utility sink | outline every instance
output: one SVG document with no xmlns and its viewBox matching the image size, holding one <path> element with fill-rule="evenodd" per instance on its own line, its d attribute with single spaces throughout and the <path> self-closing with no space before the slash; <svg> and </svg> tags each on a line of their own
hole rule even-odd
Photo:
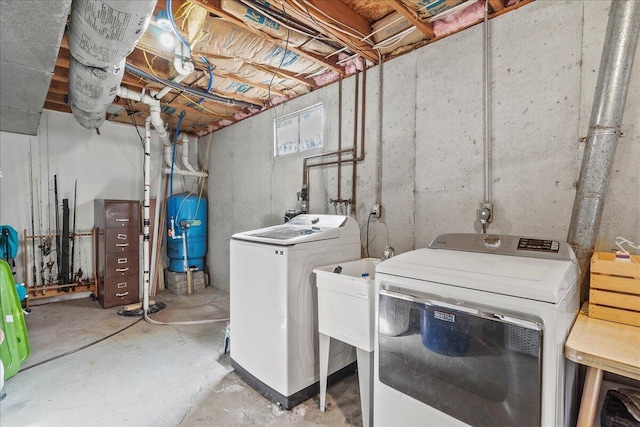
<svg viewBox="0 0 640 427">
<path fill-rule="evenodd" d="M 315 268 L 316 278 L 316 283 L 318 290 L 318 322 L 319 332 L 366 351 L 373 351 L 374 346 L 375 268 L 380 259 L 374 258 L 364 258 L 359 260 Z M 334 272 L 338 267 L 342 268 L 340 273 Z M 367 273 L 369 277 L 363 277 L 363 273 Z"/>
</svg>

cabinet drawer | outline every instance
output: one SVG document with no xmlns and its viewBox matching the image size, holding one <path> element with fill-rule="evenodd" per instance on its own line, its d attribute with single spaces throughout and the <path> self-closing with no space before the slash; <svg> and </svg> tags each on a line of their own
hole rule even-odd
<svg viewBox="0 0 640 427">
<path fill-rule="evenodd" d="M 112 202 L 106 203 L 105 210 L 105 228 L 139 228 L 139 218 L 140 212 L 138 202 Z"/>
<path fill-rule="evenodd" d="M 103 308 L 125 305 L 139 302 L 138 280 L 138 276 L 128 276 L 123 278 L 107 279 L 105 280 L 100 290 L 99 300 L 101 301 Z"/>
<path fill-rule="evenodd" d="M 105 229 L 105 251 L 107 254 L 133 251 L 138 251 L 139 239 L 139 233 L 138 228 L 128 228 L 124 229 Z"/>
<path fill-rule="evenodd" d="M 134 275 L 138 276 L 139 264 L 138 251 L 133 252 L 129 252 L 106 254 L 106 261 L 104 274 L 107 279 Z"/>
</svg>

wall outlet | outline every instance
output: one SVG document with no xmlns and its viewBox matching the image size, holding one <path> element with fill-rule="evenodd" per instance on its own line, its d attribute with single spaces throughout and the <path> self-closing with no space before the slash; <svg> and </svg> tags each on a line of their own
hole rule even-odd
<svg viewBox="0 0 640 427">
<path fill-rule="evenodd" d="M 379 218 L 380 218 L 381 214 L 381 207 L 379 203 L 375 203 L 372 208 L 371 211 L 371 213 L 374 217 Z"/>
</svg>

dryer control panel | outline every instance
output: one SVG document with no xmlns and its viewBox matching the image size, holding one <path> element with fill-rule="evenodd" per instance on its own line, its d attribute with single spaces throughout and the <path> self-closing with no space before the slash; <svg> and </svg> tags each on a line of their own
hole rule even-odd
<svg viewBox="0 0 640 427">
<path fill-rule="evenodd" d="M 549 252 L 557 253 L 559 251 L 560 243 L 557 241 L 526 238 L 520 238 L 519 240 L 517 250 L 527 250 Z"/>
<path fill-rule="evenodd" d="M 474 252 L 525 257 L 575 261 L 575 256 L 572 250 L 568 244 L 564 242 L 550 239 L 544 239 L 509 235 L 453 233 L 451 234 L 443 234 L 434 239 L 428 247 L 431 249 L 442 249 L 460 251 Z"/>
</svg>

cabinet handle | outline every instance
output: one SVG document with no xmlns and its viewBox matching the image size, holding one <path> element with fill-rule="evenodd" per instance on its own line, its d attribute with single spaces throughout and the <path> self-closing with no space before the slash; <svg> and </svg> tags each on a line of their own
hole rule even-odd
<svg viewBox="0 0 640 427">
<path fill-rule="evenodd" d="M 126 235 L 128 234 L 118 234 L 117 237 L 117 239 L 122 240 L 126 240 L 128 236 Z"/>
<path fill-rule="evenodd" d="M 118 297 L 122 297 L 125 296 L 129 294 L 129 292 L 125 292 L 121 293 L 116 293 L 117 298 Z"/>
<path fill-rule="evenodd" d="M 116 271 L 119 272 L 125 272 L 129 270 L 128 266 L 127 268 L 117 268 Z"/>
<path fill-rule="evenodd" d="M 122 282 L 117 284 L 117 288 L 122 289 L 120 288 L 125 288 L 127 287 L 127 283 L 126 282 Z"/>
<path fill-rule="evenodd" d="M 128 258 L 120 258 L 117 260 L 118 264 L 128 263 L 126 262 L 128 262 Z"/>
<path fill-rule="evenodd" d="M 116 218 L 116 222 L 128 222 L 129 220 L 129 218 Z"/>
<path fill-rule="evenodd" d="M 124 247 L 129 246 L 129 243 L 120 243 L 115 245 L 117 247 Z"/>
</svg>

